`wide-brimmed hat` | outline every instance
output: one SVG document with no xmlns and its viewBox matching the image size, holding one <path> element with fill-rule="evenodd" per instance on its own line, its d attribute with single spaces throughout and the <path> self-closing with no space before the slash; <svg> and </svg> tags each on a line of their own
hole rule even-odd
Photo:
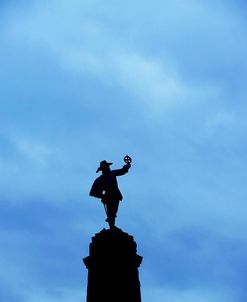
<svg viewBox="0 0 247 302">
<path fill-rule="evenodd" d="M 113 164 L 111 163 L 109 163 L 105 160 L 104 160 L 100 162 L 100 166 L 98 168 L 96 172 L 97 174 L 99 171 L 103 171 L 101 170 L 103 169 L 110 166 L 111 165 Z"/>
</svg>

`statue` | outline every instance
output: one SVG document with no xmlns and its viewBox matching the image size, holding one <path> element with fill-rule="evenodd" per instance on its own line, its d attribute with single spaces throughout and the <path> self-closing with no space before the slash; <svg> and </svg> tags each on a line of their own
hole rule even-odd
<svg viewBox="0 0 247 302">
<path fill-rule="evenodd" d="M 124 158 L 125 164 L 121 169 L 111 170 L 110 167 L 111 163 L 104 160 L 100 162 L 100 165 L 96 172 L 97 174 L 100 170 L 103 174 L 97 178 L 94 182 L 90 191 L 89 195 L 93 197 L 100 198 L 104 206 L 106 213 L 107 217 L 106 222 L 108 222 L 110 229 L 115 228 L 115 220 L 119 205 L 119 203 L 123 198 L 123 197 L 118 187 L 117 176 L 121 176 L 127 173 L 131 165 L 131 159 L 127 154 Z"/>
</svg>

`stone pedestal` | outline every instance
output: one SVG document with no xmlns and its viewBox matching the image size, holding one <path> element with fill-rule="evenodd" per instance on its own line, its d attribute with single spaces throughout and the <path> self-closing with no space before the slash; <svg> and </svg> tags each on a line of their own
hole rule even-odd
<svg viewBox="0 0 247 302">
<path fill-rule="evenodd" d="M 92 239 L 92 243 L 90 243 L 90 255 L 83 260 L 88 270 L 87 302 L 141 302 L 141 298 L 139 277 L 138 268 L 142 261 L 142 257 L 136 254 L 136 244 L 132 236 L 131 236 L 117 228 L 109 230 L 103 229 L 101 232 L 96 234 Z"/>
</svg>

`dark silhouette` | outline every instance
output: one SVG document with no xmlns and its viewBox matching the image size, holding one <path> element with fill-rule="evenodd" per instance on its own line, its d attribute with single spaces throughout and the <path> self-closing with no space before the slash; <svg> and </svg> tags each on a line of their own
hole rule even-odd
<svg viewBox="0 0 247 302">
<path fill-rule="evenodd" d="M 115 228 L 106 230 L 104 229 L 93 237 L 89 250 L 89 256 L 83 259 L 88 271 L 87 302 L 141 302 L 141 296 L 139 276 L 138 268 L 142 261 L 142 257 L 137 254 L 137 246 L 132 236 L 115 227 Z"/>
<path fill-rule="evenodd" d="M 126 174 L 131 166 L 131 157 L 125 156 L 124 161 L 127 163 L 121 169 L 115 170 L 110 169 L 111 164 L 105 160 L 101 161 L 100 165 L 96 172 L 102 171 L 102 175 L 95 180 L 89 194 L 94 197 L 100 198 L 105 208 L 110 229 L 104 229 L 93 237 L 89 247 L 89 256 L 83 259 L 88 271 L 87 302 L 141 302 L 141 294 L 138 268 L 142 261 L 142 257 L 137 254 L 137 246 L 132 236 L 115 227 L 115 219 L 119 204 L 119 201 L 123 199 L 122 195 L 118 187 L 117 177 Z"/>
<path fill-rule="evenodd" d="M 127 163 L 121 169 L 111 170 L 109 166 L 113 164 L 108 162 L 104 160 L 100 162 L 100 165 L 96 172 L 97 174 L 100 170 L 103 174 L 97 178 L 94 182 L 90 191 L 89 195 L 98 198 L 100 198 L 104 206 L 107 216 L 106 220 L 109 224 L 110 228 L 113 228 L 115 225 L 115 220 L 119 205 L 119 203 L 123 198 L 123 197 L 118 187 L 117 176 L 121 176 L 127 173 L 131 165 L 131 159 L 129 156 L 125 156 L 124 161 Z"/>
</svg>

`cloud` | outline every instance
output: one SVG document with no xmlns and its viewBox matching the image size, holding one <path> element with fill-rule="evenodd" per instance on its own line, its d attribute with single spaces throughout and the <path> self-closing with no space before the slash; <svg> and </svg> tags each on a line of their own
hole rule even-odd
<svg viewBox="0 0 247 302">
<path fill-rule="evenodd" d="M 223 126 L 230 126 L 234 125 L 235 118 L 234 113 L 230 112 L 217 112 L 211 119 L 207 121 L 206 127 L 211 128 L 215 128 Z"/>
<path fill-rule="evenodd" d="M 5 289 L 8 293 L 7 298 L 13 299 L 17 297 L 22 301 L 33 301 L 35 294 L 38 301 L 56 301 L 56 299 L 66 300 L 71 292 L 71 299 L 76 296 L 85 297 L 86 279 L 86 272 L 83 270 L 82 257 L 87 255 L 88 245 L 86 240 L 84 224 L 81 224 L 81 216 L 86 209 L 83 209 L 80 204 L 76 211 L 78 214 L 77 219 L 74 214 L 73 206 L 68 204 L 64 207 L 59 206 L 55 206 L 50 202 L 42 200 L 36 200 L 35 202 L 21 205 L 16 205 L 2 201 L 0 205 L 2 214 L 1 221 L 1 269 L 0 279 L 4 279 Z M 3 296 L 4 291 L 0 290 Z M 80 227 L 76 226 L 80 223 Z"/>
<path fill-rule="evenodd" d="M 33 141 L 29 141 L 25 139 L 18 139 L 16 142 L 17 149 L 25 155 L 29 160 L 33 161 L 34 164 L 39 166 L 44 167 L 48 165 L 48 159 L 50 155 L 56 151 L 52 150 L 51 149 L 51 148 L 42 144 Z"/>
<path fill-rule="evenodd" d="M 86 299 L 85 290 L 83 294 L 82 289 L 74 290 L 63 288 L 62 290 L 61 288 L 57 289 L 55 288 L 45 292 L 37 290 L 35 287 L 32 291 L 28 290 L 25 294 L 25 301 L 27 302 L 31 302 L 35 301 L 40 302 L 60 302 L 58 301 L 65 302 L 71 302 L 76 300 L 80 300 L 82 301 Z"/>
<path fill-rule="evenodd" d="M 245 268 L 245 256 L 246 245 L 243 240 L 236 240 L 224 236 L 218 235 L 214 232 L 209 232 L 205 229 L 200 229 L 197 227 L 190 228 L 184 228 L 168 234 L 161 240 L 157 241 L 153 240 L 149 243 L 140 238 L 141 245 L 145 244 L 146 255 L 143 262 L 146 266 L 145 270 L 141 269 L 141 274 L 142 284 L 145 284 L 144 291 L 145 299 L 151 294 L 154 299 L 161 298 L 162 294 L 167 295 L 170 290 L 171 299 L 176 299 L 182 295 L 191 294 L 191 300 L 195 294 L 198 298 L 207 301 L 211 297 L 217 301 L 226 296 L 229 301 L 239 300 L 245 294 L 242 285 L 245 279 L 245 269 L 241 271 L 236 268 L 241 264 Z M 160 295 L 155 290 L 155 288 L 160 289 Z"/>
<path fill-rule="evenodd" d="M 159 289 L 161 288 L 147 288 L 149 289 L 145 289 L 144 296 L 145 296 L 144 301 L 149 301 L 151 300 L 155 302 L 164 301 L 177 302 L 181 301 L 202 302 L 216 302 L 224 300 L 224 301 L 228 302 L 235 301 L 229 296 L 230 295 L 223 292 L 217 291 L 211 292 L 206 290 L 200 289 L 189 289 L 178 292 L 178 291 L 167 288 Z"/>
<path fill-rule="evenodd" d="M 81 258 L 87 255 L 90 237 L 104 226 L 104 213 L 97 200 L 91 200 L 87 193 L 96 175 L 95 170 L 102 159 L 111 160 L 116 168 L 122 165 L 122 157 L 127 153 L 134 157 L 130 174 L 118 180 L 124 196 L 118 219 L 119 226 L 135 236 L 140 254 L 144 256 L 141 272 L 144 299 L 155 301 L 169 300 L 174 302 L 181 300 L 240 302 L 245 286 L 245 263 L 246 195 L 245 182 L 246 160 L 245 83 L 246 63 L 245 20 L 238 4 L 231 5 L 230 1 L 206 2 L 190 1 L 184 4 L 179 1 L 145 1 L 141 5 L 129 1 L 121 3 L 111 1 L 103 5 L 98 1 L 56 1 L 24 1 L 18 6 L 6 6 L 1 28 L 1 79 L 4 84 L 2 90 L 0 163 L 1 167 L 1 242 L 3 258 L 1 278 L 7 280 L 5 288 L 10 288 L 14 280 L 22 280 L 25 284 L 17 283 L 9 300 L 18 298 L 27 301 L 60 301 L 81 298 L 80 291 L 85 289 L 81 283 L 81 275 L 86 281 L 86 270 L 82 269 Z M 1 289 L 2 297 L 7 294 Z"/>
<path fill-rule="evenodd" d="M 106 85 L 116 85 L 130 93 L 139 104 L 139 108 L 146 108 L 149 114 L 153 113 L 155 117 L 171 107 L 184 106 L 205 99 L 205 92 L 207 97 L 211 94 L 214 99 L 219 96 L 220 88 L 213 84 L 192 83 L 180 75 L 182 71 L 176 61 L 179 57 L 173 58 L 164 50 L 164 54 L 155 57 L 142 51 L 139 45 L 132 42 L 124 35 L 128 42 L 122 38 L 116 39 L 116 31 L 110 28 L 107 20 L 108 12 L 103 9 L 93 13 L 90 6 L 84 4 L 72 3 L 69 8 L 63 3 L 52 2 L 45 5 L 36 4 L 31 10 L 18 17 L 9 27 L 13 38 L 33 48 L 42 48 L 52 54 L 57 62 L 63 69 L 83 75 L 95 76 Z M 145 40 L 145 34 L 140 31 L 140 27 L 137 22 L 133 25 L 138 30 L 130 33 L 133 40 L 139 35 Z M 187 18 L 188 10 L 179 8 L 179 13 L 183 18 Z M 127 22 L 130 11 L 125 16 L 121 18 L 120 23 Z M 65 20 L 74 16 L 73 21 L 69 23 Z M 149 37 L 150 30 L 147 26 L 147 37 Z M 170 18 L 162 21 L 169 24 Z M 163 34 L 162 30 L 157 29 L 157 33 Z M 121 26 L 119 36 L 124 31 Z M 155 22 L 155 18 L 151 18 L 151 23 Z M 77 12 L 81 12 L 82 16 L 80 18 Z M 52 13 L 56 6 L 56 14 Z M 168 43 L 168 49 L 173 45 Z M 113 5 L 113 9 L 119 9 Z M 173 8 L 170 3 L 168 7 Z M 132 46 L 128 46 L 129 41 Z M 100 17 L 96 18 L 99 13 Z"/>
</svg>

